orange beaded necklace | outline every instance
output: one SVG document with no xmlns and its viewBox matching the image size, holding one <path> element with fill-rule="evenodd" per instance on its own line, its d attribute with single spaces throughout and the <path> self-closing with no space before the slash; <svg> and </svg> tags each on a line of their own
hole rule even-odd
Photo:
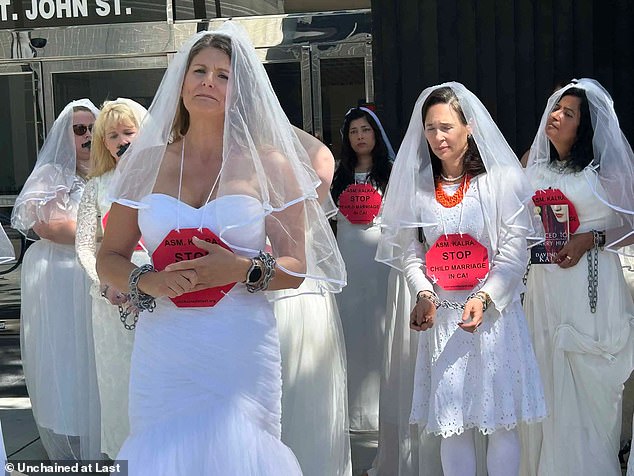
<svg viewBox="0 0 634 476">
<path fill-rule="evenodd" d="M 452 195 L 448 195 L 444 190 L 442 186 L 442 180 L 439 178 L 436 179 L 435 188 L 435 197 L 439 204 L 446 208 L 451 208 L 462 202 L 465 192 L 469 186 L 471 177 L 466 173 L 457 191 Z"/>
</svg>

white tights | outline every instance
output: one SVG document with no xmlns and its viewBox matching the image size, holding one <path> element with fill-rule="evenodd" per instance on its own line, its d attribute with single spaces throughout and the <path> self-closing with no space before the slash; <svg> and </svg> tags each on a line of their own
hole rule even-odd
<svg viewBox="0 0 634 476">
<path fill-rule="evenodd" d="M 488 436 L 487 455 L 487 467 L 489 476 L 515 476 L 519 474 L 520 452 L 520 446 L 518 433 L 516 429 L 508 430 L 500 429 Z M 474 434 L 474 429 L 466 430 L 461 434 L 441 439 L 441 459 L 444 476 L 476 476 L 476 460 Z"/>
</svg>

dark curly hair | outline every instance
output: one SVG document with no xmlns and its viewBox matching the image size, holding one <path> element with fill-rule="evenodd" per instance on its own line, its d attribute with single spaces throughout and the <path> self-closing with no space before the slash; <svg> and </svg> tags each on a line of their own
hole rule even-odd
<svg viewBox="0 0 634 476">
<path fill-rule="evenodd" d="M 356 107 L 346 114 L 342 130 L 342 145 L 340 159 L 334 174 L 331 190 L 331 194 L 336 204 L 340 195 L 349 185 L 354 183 L 354 178 L 355 168 L 358 162 L 356 154 L 352 148 L 349 138 L 349 131 L 351 122 L 356 119 L 365 118 L 373 129 L 375 138 L 375 146 L 372 151 L 372 167 L 369 174 L 369 178 L 372 182 L 381 192 L 385 192 L 391 170 L 392 164 L 389 157 L 387 148 L 380 129 L 371 115 L 362 109 Z"/>
<path fill-rule="evenodd" d="M 422 119 L 424 127 L 425 118 L 429 109 L 433 106 L 439 104 L 448 104 L 458 115 L 462 124 L 466 126 L 467 122 L 465 115 L 453 90 L 449 87 L 442 87 L 432 91 L 425 101 L 422 107 Z M 480 153 L 473 137 L 469 134 L 467 138 L 467 149 L 464 155 L 464 169 L 465 173 L 472 177 L 485 173 L 486 169 L 482 160 Z M 434 178 L 439 178 L 442 171 L 442 164 L 439 158 L 433 152 L 428 143 L 429 150 Z"/>
<path fill-rule="evenodd" d="M 585 91 L 581 88 L 573 87 L 563 92 L 556 104 L 565 96 L 572 96 L 580 99 L 580 121 L 577 130 L 575 141 L 570 150 L 567 157 L 560 158 L 558 153 L 551 141 L 550 144 L 550 163 L 560 160 L 565 160 L 565 165 L 564 170 L 572 172 L 577 172 L 583 170 L 586 166 L 592 162 L 594 156 L 593 147 L 593 139 L 594 131 L 592 126 L 589 105 Z"/>
</svg>

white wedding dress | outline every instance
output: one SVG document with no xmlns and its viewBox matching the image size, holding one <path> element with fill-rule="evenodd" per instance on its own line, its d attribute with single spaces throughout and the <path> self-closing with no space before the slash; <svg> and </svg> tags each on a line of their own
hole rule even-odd
<svg viewBox="0 0 634 476">
<path fill-rule="evenodd" d="M 91 317 L 91 302 L 88 279 L 77 261 L 74 245 L 58 244 L 46 239 L 40 239 L 32 244 L 25 253 L 21 275 L 21 353 L 25 379 L 35 419 L 45 448 L 50 459 L 95 459 L 100 457 L 99 430 L 99 402 L 97 388 Z M 46 206 L 56 206 L 60 215 L 74 220 L 84 187 L 84 181 L 77 177 L 70 195 L 65 202 L 51 202 Z"/>
<path fill-rule="evenodd" d="M 302 474 L 293 452 L 280 441 L 281 375 L 279 341 L 272 308 L 263 293 L 248 293 L 244 284 L 238 283 L 212 308 L 178 308 L 167 298 L 158 299 L 154 313 L 143 312 L 137 325 L 132 359 L 130 385 L 130 433 L 117 458 L 121 460 L 129 460 L 129 476 L 187 476 L 191 475 L 222 476 L 233 475 L 290 476 Z M 167 195 L 151 194 L 142 199 L 148 207 L 139 210 L 139 226 L 151 254 L 180 219 L 180 228 L 196 228 L 201 224 L 213 231 L 262 215 L 262 205 L 257 199 L 244 195 L 227 195 L 212 201 L 200 208 L 194 208 Z M 265 245 L 264 219 L 254 219 L 247 225 L 227 231 L 226 240 L 250 249 L 263 249 Z"/>
<path fill-rule="evenodd" d="M 305 281 L 297 291 L 293 289 L 274 292 L 274 308 L 280 340 L 282 363 L 282 439 L 294 452 L 305 476 L 351 476 L 352 468 L 347 419 L 347 405 L 345 348 L 339 315 L 335 298 L 331 293 L 321 293 L 313 283 Z"/>
<path fill-rule="evenodd" d="M 383 358 L 383 348 L 385 341 L 387 283 L 389 267 L 374 260 L 380 233 L 380 226 L 374 222 L 364 225 L 351 223 L 340 211 L 337 216 L 337 242 L 347 270 L 347 286 L 336 297 L 344 333 L 347 358 L 349 425 L 351 430 L 362 431 L 378 431 L 379 397 Z M 356 174 L 356 183 L 363 183 L 367 178 L 367 174 Z"/>
<path fill-rule="evenodd" d="M 128 411 L 128 393 L 131 355 L 134 339 L 134 331 L 127 330 L 120 320 L 118 308 L 100 295 L 100 283 L 96 269 L 96 255 L 98 248 L 98 238 L 103 236 L 102 219 L 110 209 L 112 203 L 108 196 L 108 189 L 112 175 L 112 171 L 90 180 L 86 185 L 78 211 L 76 245 L 77 257 L 92 283 L 90 290 L 92 298 L 92 324 L 97 377 L 101 410 L 101 451 L 110 458 L 115 458 L 129 432 Z M 132 260 L 137 266 L 150 262 L 146 251 L 134 251 Z"/>
<path fill-rule="evenodd" d="M 624 277 L 618 255 L 608 251 L 598 251 L 598 295 L 595 314 L 590 311 L 588 293 L 588 265 L 585 253 L 574 267 L 563 269 L 556 265 L 532 265 L 529 271 L 525 307 L 543 380 L 550 416 L 540 424 L 526 429 L 522 436 L 522 475 L 567 476 L 583 474 L 620 476 L 621 472 L 618 456 L 620 444 L 621 410 L 623 387 L 633 368 L 634 334 L 634 304 Z M 545 166 L 533 180 L 535 189 L 558 188 L 574 205 L 579 217 L 580 226 L 576 233 L 619 227 L 618 216 L 595 197 L 584 173 L 562 173 Z"/>
</svg>

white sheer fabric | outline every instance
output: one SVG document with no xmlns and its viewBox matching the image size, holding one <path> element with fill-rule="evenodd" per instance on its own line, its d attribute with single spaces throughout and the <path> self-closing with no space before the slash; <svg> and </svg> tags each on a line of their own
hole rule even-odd
<svg viewBox="0 0 634 476">
<path fill-rule="evenodd" d="M 263 294 L 248 293 L 244 284 L 239 283 L 213 308 L 178 308 L 167 298 L 158 299 L 156 308 L 151 315 L 143 314 L 138 322 L 132 358 L 130 389 L 130 434 L 117 458 L 129 461 L 129 475 L 171 476 L 176 474 L 289 476 L 302 474 L 294 454 L 281 442 L 281 370 L 279 344 L 272 307 Z M 228 224 L 251 218 L 249 228 L 230 228 L 228 239 L 240 248 L 263 248 L 265 244 L 265 226 L 261 204 L 257 199 L 243 195 L 231 195 L 220 197 L 197 209 L 166 195 L 151 194 L 144 198 L 139 214 L 139 225 L 150 253 L 154 251 L 169 231 L 175 229 L 177 214 L 184 228 L 197 227 L 203 221 L 204 226 L 218 233 L 218 223 Z"/>
<path fill-rule="evenodd" d="M 381 122 L 375 113 L 370 109 L 366 107 L 362 107 L 348 109 L 346 116 L 352 111 L 359 109 L 365 112 L 371 116 L 379 129 L 387 150 L 389 160 L 392 162 L 396 159 L 396 154 L 394 150 L 383 126 Z M 343 135 L 343 128 L 340 133 Z"/>
<path fill-rule="evenodd" d="M 386 324 L 379 411 L 379 435 L 377 455 L 373 463 L 373 467 L 368 471 L 368 476 L 417 476 L 419 472 L 419 454 L 423 449 L 418 438 L 425 439 L 426 434 L 419 431 L 418 426 L 409 423 L 413 390 L 414 372 L 418 343 L 418 333 L 409 330 L 409 314 L 414 302 L 403 273 L 395 269 L 391 269 L 388 278 Z M 442 476 L 439 455 L 436 459 L 424 458 L 426 474 Z M 434 439 L 436 444 L 427 443 L 425 450 L 433 446 L 439 451 L 439 438 L 432 436 L 428 439 Z"/>
<path fill-rule="evenodd" d="M 588 266 L 585 257 L 574 267 L 563 269 L 555 265 L 533 265 L 529 271 L 525 307 L 544 384 L 550 415 L 543 423 L 526 429 L 522 435 L 523 451 L 523 475 L 571 475 L 586 474 L 621 475 L 617 454 L 620 446 L 621 404 L 623 385 L 633 369 L 634 335 L 634 305 L 623 275 L 618 255 L 606 251 L 598 251 L 599 278 L 596 314 L 590 311 L 588 295 Z M 578 173 L 561 173 L 550 166 L 534 167 L 531 174 L 534 189 L 559 188 L 575 206 L 580 220 L 579 234 L 594 229 L 609 229 L 621 223 L 621 218 L 615 210 L 597 198 L 587 177 L 595 171 L 589 167 Z"/>
<path fill-rule="evenodd" d="M 35 166 L 17 198 L 12 213 L 12 226 L 25 233 L 37 222 L 47 223 L 56 220 L 75 220 L 78 202 L 69 200 L 69 196 L 76 187 L 77 178 L 76 165 L 76 153 L 73 128 L 73 108 L 82 107 L 89 109 L 96 118 L 99 111 L 88 99 L 81 99 L 70 103 L 63 109 L 51 128 L 41 149 Z"/>
<path fill-rule="evenodd" d="M 118 203 L 138 209 L 139 226 L 149 251 L 153 252 L 168 232 L 178 228 L 208 227 L 236 253 L 252 258 L 270 244 L 274 256 L 290 256 L 307 265 L 305 271 L 292 272 L 319 290 L 339 291 L 346 281 L 343 262 L 316 194 L 320 181 L 311 166 L 310 156 L 280 107 L 264 69 L 244 32 L 232 22 L 227 22 L 216 32 L 202 32 L 192 37 L 171 61 L 141 130 L 116 169 L 111 193 Z M 130 434 L 117 458 L 130 460 L 130 474 L 172 475 L 177 474 L 224 474 L 292 475 L 301 474 L 300 466 L 290 450 L 281 441 L 281 380 L 279 340 L 272 308 L 264 293 L 248 293 L 245 286 L 239 282 L 212 308 L 176 308 L 168 299 L 158 299 L 154 313 L 141 316 L 136 331 L 130 379 Z M 170 135 L 190 51 L 197 41 L 211 34 L 231 39 L 231 66 L 227 87 L 222 149 L 223 159 L 214 199 L 196 209 L 172 196 L 152 192 Z"/>
<path fill-rule="evenodd" d="M 230 38 L 232 47 L 231 72 L 228 82 L 223 137 L 223 163 L 217 186 L 217 197 L 244 193 L 244 183 L 252 185 L 250 192 L 263 204 L 262 212 L 268 221 L 267 232 L 273 255 L 277 257 L 282 249 L 307 266 L 304 272 L 289 272 L 315 281 L 319 288 L 338 293 L 345 284 L 345 268 L 334 237 L 318 200 L 316 190 L 321 182 L 312 167 L 309 155 L 288 120 L 273 90 L 265 70 L 244 30 L 229 20 L 217 32 L 201 32 L 193 36 L 174 57 L 163 79 L 136 141 L 132 143 L 115 172 L 112 194 L 117 202 L 135 208 L 143 207 L 142 198 L 148 195 L 153 189 L 165 149 L 169 141 L 174 118 L 179 104 L 181 87 L 187 65 L 188 54 L 195 43 L 204 36 L 214 34 Z M 226 234 L 233 236 L 233 231 L 219 223 L 218 236 L 231 247 Z M 289 217 L 294 213 L 283 213 L 294 205 L 299 205 L 300 218 Z M 248 227 L 251 222 L 232 222 L 233 227 Z M 245 254 L 257 254 L 259 250 L 243 249 Z"/>
<path fill-rule="evenodd" d="M 442 87 L 450 87 L 458 99 L 486 169 L 486 193 L 482 193 L 485 224 L 495 252 L 501 237 L 500 233 L 506 228 L 520 230 L 530 245 L 543 240 L 543 228 L 532 212 L 532 190 L 522 171 L 519 162 L 484 106 L 479 99 L 459 83 L 450 82 L 425 89 L 417 99 L 407 131 L 398 153 L 390 178 L 390 185 L 385 197 L 379 218 L 382 226 L 382 233 L 375 259 L 398 268 L 401 259 L 405 254 L 415 237 L 411 230 L 420 227 L 437 225 L 433 218 L 420 215 L 419 204 L 434 198 L 435 187 L 429 149 L 423 131 L 422 106 L 431 92 Z M 492 296 L 497 307 L 501 310 L 523 291 L 520 279 L 515 290 L 498 297 L 498 301 Z M 404 197 L 415 197 L 415 199 L 404 199 Z"/>
<path fill-rule="evenodd" d="M 278 291 L 275 298 L 274 307 L 280 341 L 282 364 L 282 441 L 290 447 L 298 459 L 305 476 L 352 476 L 352 469 L 347 418 L 347 399 L 345 349 L 340 319 L 333 294 L 300 289 L 300 295 L 296 295 L 296 290 Z M 306 282 L 303 287 L 311 285 Z"/>
<path fill-rule="evenodd" d="M 417 100 L 407 132 L 396 159 L 380 217 L 382 228 L 376 259 L 404 271 L 411 289 L 414 293 L 424 289 L 434 289 L 442 299 L 463 302 L 470 292 L 444 291 L 430 282 L 424 275 L 424 247 L 417 239 L 417 229 L 421 227 L 426 244 L 430 244 L 444 234 L 468 232 L 488 248 L 491 269 L 487 277 L 474 290 L 481 289 L 490 295 L 493 303 L 485 314 L 482 326 L 476 334 L 465 333 L 457 325 L 462 312 L 440 308 L 433 329 L 419 334 L 411 416 L 410 422 L 418 424 L 420 431 L 449 437 L 474 427 L 485 433 L 516 427 L 519 423 L 540 420 L 546 413 L 539 375 L 519 299 L 527 254 L 527 245 L 543 239 L 543 231 L 532 215 L 532 190 L 522 173 L 519 163 L 484 107 L 475 96 L 458 83 L 448 83 L 426 89 Z M 422 106 L 430 93 L 440 87 L 449 87 L 456 94 L 486 169 L 486 173 L 473 179 L 461 204 L 451 209 L 442 208 L 435 199 L 435 188 L 429 150 L 423 132 Z M 437 439 L 431 438 L 419 446 L 419 474 L 426 474 L 426 465 L 438 471 L 440 456 Z M 475 441 L 477 455 L 484 452 L 482 438 Z M 480 457 L 479 472 L 487 471 L 484 463 Z"/>
<path fill-rule="evenodd" d="M 39 240 L 29 247 L 24 257 L 21 269 L 22 304 L 21 309 L 21 346 L 23 369 L 35 421 L 38 425 L 44 446 L 51 459 L 94 459 L 100 457 L 99 444 L 99 424 L 93 419 L 99 412 L 92 333 L 90 318 L 91 305 L 89 293 L 89 284 L 83 271 L 77 262 L 73 245 L 57 244 L 48 240 Z"/>
<path fill-rule="evenodd" d="M 634 234 L 634 152 L 621 130 L 612 99 L 607 91 L 596 80 L 585 78 L 574 81 L 556 92 L 550 97 L 541 119 L 538 131 L 531 147 L 526 171 L 531 176 L 539 174 L 539 170 L 548 166 L 550 159 L 550 142 L 545 132 L 547 120 L 559 98 L 570 88 L 582 89 L 586 94 L 589 107 L 593 132 L 592 142 L 594 157 L 590 164 L 583 172 L 591 193 L 594 197 L 614 210 L 618 219 L 617 227 L 607 230 L 606 248 L 622 253 L 634 251 L 631 247 L 619 249 L 624 244 L 620 242 Z"/>
<path fill-rule="evenodd" d="M 15 259 L 15 252 L 12 244 L 2 226 L 0 226 L 0 264 L 10 261 Z"/>
<path fill-rule="evenodd" d="M 100 459 L 99 403 L 95 370 L 95 359 L 90 316 L 91 306 L 88 280 L 77 262 L 74 246 L 41 239 L 28 248 L 25 254 L 21 271 L 21 351 L 26 384 L 43 445 L 51 459 Z M 38 156 L 37 163 L 16 201 L 12 216 L 12 226 L 26 234 L 36 222 L 68 221 L 75 222 L 78 206 L 86 182 L 76 174 L 76 156 L 73 132 L 73 108 L 79 106 L 86 107 L 96 116 L 98 111 L 89 100 L 78 100 L 67 105 L 53 125 Z"/>
<path fill-rule="evenodd" d="M 129 432 L 128 405 L 128 396 L 131 354 L 134 341 L 134 331 L 126 330 L 120 321 L 118 308 L 100 295 L 100 285 L 96 270 L 96 253 L 98 249 L 98 240 L 103 234 L 101 219 L 110 210 L 111 202 L 108 195 L 108 190 L 112 176 L 112 171 L 90 180 L 86 186 L 79 208 L 77 224 L 76 249 L 79 262 L 91 280 L 92 312 L 92 324 L 97 376 L 101 409 L 101 451 L 114 460 Z M 146 251 L 135 251 L 131 260 L 137 265 L 149 263 L 150 259 Z"/>
</svg>

